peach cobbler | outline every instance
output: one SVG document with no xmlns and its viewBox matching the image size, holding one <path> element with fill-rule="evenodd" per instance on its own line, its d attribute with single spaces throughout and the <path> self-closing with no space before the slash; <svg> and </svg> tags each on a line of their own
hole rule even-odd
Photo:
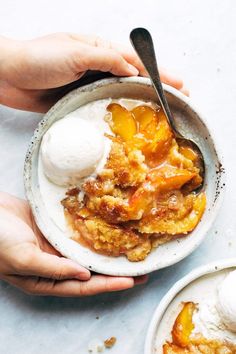
<svg viewBox="0 0 236 354">
<path fill-rule="evenodd" d="M 194 191 L 202 184 L 199 165 L 198 156 L 190 147 L 179 145 L 175 138 L 162 110 L 147 104 L 139 105 L 129 110 L 120 104 L 113 102 L 107 106 L 107 113 L 104 119 L 109 124 L 111 133 L 105 135 L 111 141 L 111 149 L 104 168 L 95 177 L 85 180 L 80 187 L 68 190 L 66 198 L 62 201 L 67 219 L 75 232 L 73 238 L 77 241 L 99 253 L 114 256 L 125 255 L 129 261 L 139 261 L 144 260 L 154 247 L 178 237 L 184 237 L 194 229 L 201 219 L 206 203 L 205 193 L 196 194 Z"/>
<path fill-rule="evenodd" d="M 190 302 L 183 303 L 183 307 L 176 319 L 172 331 L 172 342 L 166 342 L 163 346 L 163 354 L 229 354 L 236 354 L 236 345 L 228 341 L 221 339 L 212 339 L 207 338 L 201 333 L 194 331 L 195 326 L 194 324 L 193 317 L 194 313 L 198 311 L 198 304 Z"/>
</svg>

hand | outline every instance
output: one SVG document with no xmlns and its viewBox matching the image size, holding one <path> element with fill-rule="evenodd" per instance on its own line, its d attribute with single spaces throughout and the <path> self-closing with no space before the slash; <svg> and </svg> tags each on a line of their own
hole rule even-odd
<svg viewBox="0 0 236 354">
<path fill-rule="evenodd" d="M 145 71 L 136 54 L 131 48 L 105 41 L 97 37 L 85 36 L 69 33 L 58 33 L 31 40 L 23 41 L 10 40 L 2 37 L 0 39 L 0 103 L 7 105 L 14 108 L 40 112 L 46 112 L 65 92 L 65 86 L 81 78 L 87 70 L 98 70 L 104 72 L 110 72 L 115 75 L 119 76 L 146 75 Z M 182 80 L 170 75 L 163 68 L 160 73 L 162 81 L 186 93 Z"/>
<path fill-rule="evenodd" d="M 82 296 L 98 294 L 98 293 L 122 290 L 130 288 L 137 284 L 143 283 L 147 280 L 146 276 L 134 278 L 128 277 L 114 277 L 99 275 L 91 275 L 89 271 L 78 264 L 61 256 L 47 241 L 40 232 L 36 225 L 32 216 L 30 208 L 26 201 L 14 197 L 4 193 L 0 193 L 0 279 L 4 280 L 30 294 L 64 296 Z"/>
</svg>

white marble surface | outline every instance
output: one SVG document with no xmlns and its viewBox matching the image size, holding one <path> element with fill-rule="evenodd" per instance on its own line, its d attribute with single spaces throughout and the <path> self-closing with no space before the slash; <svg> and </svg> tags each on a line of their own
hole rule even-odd
<svg viewBox="0 0 236 354">
<path fill-rule="evenodd" d="M 32 354 L 51 353 L 64 354 L 71 353 L 86 354 L 90 338 L 105 339 L 111 335 L 117 336 L 117 344 L 108 352 L 114 354 L 141 354 L 147 328 L 154 309 L 162 297 L 175 281 L 197 266 L 215 259 L 236 256 L 236 220 L 235 216 L 236 202 L 235 182 L 236 168 L 235 156 L 236 144 L 236 122 L 235 117 L 236 105 L 236 25 L 235 20 L 236 4 L 235 0 L 207 0 L 200 2 L 196 0 L 155 0 L 137 1 L 87 0 L 47 1 L 9 0 L 1 2 L 0 21 L 0 33 L 17 38 L 28 38 L 46 33 L 60 31 L 71 31 L 83 33 L 93 33 L 115 40 L 127 42 L 130 30 L 136 26 L 145 26 L 150 29 L 155 39 L 159 59 L 163 65 L 176 71 L 184 78 L 194 100 L 205 115 L 225 158 L 225 165 L 227 172 L 227 189 L 224 203 L 217 220 L 203 243 L 196 252 L 177 265 L 151 275 L 148 284 L 128 291 L 81 299 L 66 299 L 30 297 L 4 283 L 0 283 L 0 354 Z M 24 157 L 28 142 L 41 115 L 16 111 L 5 107 L 0 107 L 0 189 L 21 196 L 23 195 L 22 172 Z"/>
</svg>

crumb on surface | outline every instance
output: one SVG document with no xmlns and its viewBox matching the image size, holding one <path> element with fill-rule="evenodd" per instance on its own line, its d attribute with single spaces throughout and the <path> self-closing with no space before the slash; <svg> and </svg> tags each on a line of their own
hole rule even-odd
<svg viewBox="0 0 236 354">
<path fill-rule="evenodd" d="M 116 337 L 112 337 L 114 336 L 110 337 L 110 338 L 105 340 L 104 343 L 104 344 L 106 348 L 110 348 L 114 346 L 116 342 L 117 338 L 116 340 Z"/>
</svg>

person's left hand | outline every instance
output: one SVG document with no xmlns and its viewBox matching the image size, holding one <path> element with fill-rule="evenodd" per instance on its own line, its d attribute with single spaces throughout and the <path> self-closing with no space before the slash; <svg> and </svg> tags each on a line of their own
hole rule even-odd
<svg viewBox="0 0 236 354">
<path fill-rule="evenodd" d="M 87 269 L 72 261 L 61 256 L 47 241 L 43 236 L 37 227 L 34 220 L 29 206 L 27 202 L 4 193 L 0 193 L 0 279 L 4 280 L 30 294 L 39 295 L 72 296 L 86 296 L 106 292 L 116 291 L 131 288 L 135 285 L 143 283 L 147 280 L 147 276 L 138 277 L 134 278 L 130 277 L 116 277 L 101 275 L 91 275 Z"/>
<path fill-rule="evenodd" d="M 133 76 L 137 75 L 146 76 L 145 71 L 140 61 L 132 48 L 112 43 L 93 36 L 85 36 L 69 33 L 58 33 L 31 40 L 21 41 L 11 40 L 1 37 L 0 38 L 0 103 L 14 108 L 28 110 L 38 112 L 45 112 L 64 94 L 70 89 L 67 85 L 76 81 L 88 70 L 96 70 L 104 72 L 109 72 L 118 76 Z M 161 80 L 166 83 L 186 93 L 183 87 L 183 81 L 170 74 L 164 69 L 160 69 Z"/>
</svg>

